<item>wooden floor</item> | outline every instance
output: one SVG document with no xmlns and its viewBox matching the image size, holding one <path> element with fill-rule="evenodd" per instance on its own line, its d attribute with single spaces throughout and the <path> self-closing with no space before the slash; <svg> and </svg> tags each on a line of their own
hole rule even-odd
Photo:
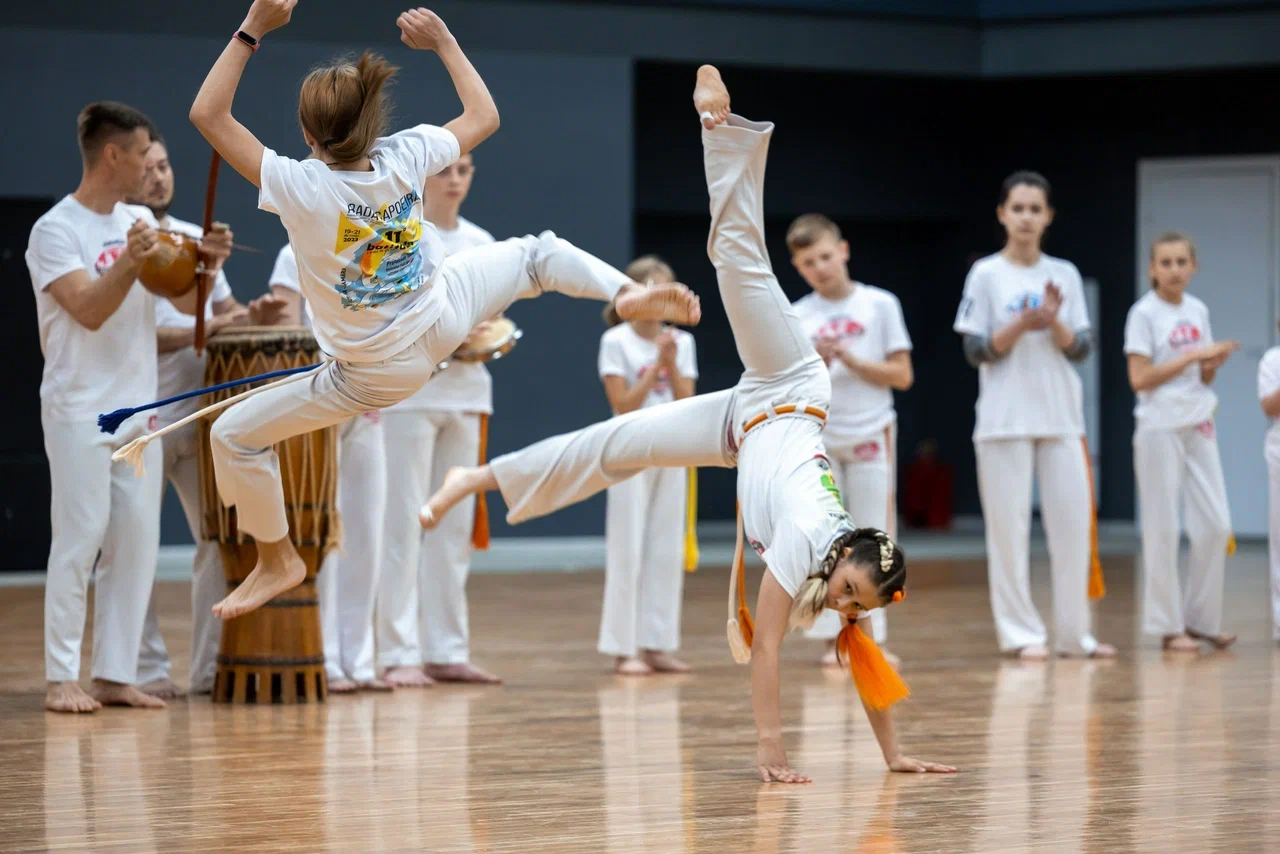
<svg viewBox="0 0 1280 854">
<path fill-rule="evenodd" d="M 684 647 L 696 675 L 621 679 L 594 650 L 602 581 L 600 573 L 473 576 L 471 587 L 475 659 L 508 678 L 500 688 L 436 688 L 337 698 L 315 707 L 214 707 L 204 698 L 176 702 L 163 712 L 107 710 L 81 718 L 43 713 L 42 588 L 0 589 L 0 619 L 6 642 L 0 665 L 0 850 L 248 851 L 709 852 L 1279 851 L 1280 847 L 1280 651 L 1271 640 L 1265 563 L 1256 548 L 1235 558 L 1227 588 L 1228 627 L 1243 637 L 1235 651 L 1174 660 L 1138 636 L 1131 564 L 1109 561 L 1109 597 L 1099 605 L 1099 636 L 1120 646 L 1121 661 L 1023 665 L 997 657 L 981 565 L 913 566 L 911 596 L 890 615 L 891 647 L 903 656 L 913 696 L 897 708 L 900 739 L 910 754 L 959 765 L 958 776 L 889 774 L 847 678 L 814 667 L 817 647 L 795 635 L 787 644 L 784 680 L 786 735 L 793 764 L 816 779 L 810 786 L 764 785 L 753 776 L 754 737 L 746 668 L 734 665 L 724 642 L 724 570 L 704 569 L 686 579 Z M 162 622 L 180 680 L 186 678 L 187 587 L 176 583 L 160 587 Z M 1045 568 L 1037 566 L 1037 600 L 1048 614 Z"/>
</svg>

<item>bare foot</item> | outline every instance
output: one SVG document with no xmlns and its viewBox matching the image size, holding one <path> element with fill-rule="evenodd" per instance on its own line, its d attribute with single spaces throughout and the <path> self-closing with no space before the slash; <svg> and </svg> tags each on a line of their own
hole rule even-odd
<svg viewBox="0 0 1280 854">
<path fill-rule="evenodd" d="M 652 668 L 644 661 L 641 658 L 633 656 L 618 656 L 615 667 L 615 673 L 619 675 L 636 676 L 649 675 L 653 673 Z"/>
<path fill-rule="evenodd" d="M 653 671 L 663 673 L 687 673 L 692 672 L 692 668 L 686 663 L 664 652 L 648 650 L 643 652 L 643 659 Z"/>
<path fill-rule="evenodd" d="M 83 690 L 77 682 L 48 682 L 44 706 L 46 710 L 59 712 L 80 713 L 94 712 L 101 708 L 101 704 Z"/>
<path fill-rule="evenodd" d="M 420 526 L 425 530 L 432 530 L 437 526 L 445 514 L 457 503 L 470 494 L 497 488 L 497 483 L 488 465 L 476 467 L 455 467 L 448 470 L 440 488 L 419 511 Z"/>
<path fill-rule="evenodd" d="M 1018 651 L 1018 658 L 1023 661 L 1044 661 L 1048 659 L 1048 651 L 1045 646 L 1036 644 L 1024 647 Z"/>
<path fill-rule="evenodd" d="M 286 536 L 277 543 L 258 543 L 259 560 L 253 571 L 226 598 L 212 607 L 214 615 L 225 621 L 255 610 L 278 595 L 298 585 L 304 580 L 306 572 L 305 564 Z"/>
<path fill-rule="evenodd" d="M 826 648 L 820 660 L 820 666 L 830 668 L 840 668 L 841 666 L 836 647 L 836 642 L 833 640 L 827 641 Z"/>
<path fill-rule="evenodd" d="M 425 672 L 420 667 L 396 666 L 387 669 L 383 676 L 383 681 L 394 688 L 403 687 L 428 687 L 434 684 L 434 680 L 427 676 Z"/>
<path fill-rule="evenodd" d="M 328 689 L 329 693 L 341 694 L 346 693 L 354 693 L 358 687 L 356 681 L 343 677 L 336 679 L 330 679 L 328 682 Z"/>
<path fill-rule="evenodd" d="M 678 283 L 652 284 L 642 288 L 627 288 L 618 292 L 614 299 L 614 307 L 619 317 L 624 321 L 641 320 L 657 320 L 687 326 L 697 325 L 701 318 L 700 298 L 685 285 Z"/>
<path fill-rule="evenodd" d="M 1113 659 L 1117 657 L 1117 652 L 1114 646 L 1099 642 L 1093 652 L 1083 656 L 1073 653 L 1060 652 L 1059 655 L 1064 658 L 1071 657 L 1083 657 L 1089 659 Z"/>
<path fill-rule="evenodd" d="M 183 697 L 187 694 L 181 687 L 166 677 L 148 682 L 138 686 L 143 693 L 163 699 L 174 699 Z"/>
<path fill-rule="evenodd" d="M 728 119 L 730 112 L 730 100 L 728 91 L 717 69 L 710 65 L 703 65 L 698 69 L 693 99 L 695 109 L 699 114 L 704 128 L 710 130 Z"/>
<path fill-rule="evenodd" d="M 1216 649 L 1221 650 L 1227 649 L 1236 642 L 1237 636 L 1228 634 L 1208 635 L 1188 628 L 1185 633 L 1192 638 L 1212 644 Z"/>
<path fill-rule="evenodd" d="M 374 679 L 358 683 L 358 686 L 361 691 L 382 692 L 389 692 L 394 691 L 395 685 L 381 679 L 374 678 Z"/>
<path fill-rule="evenodd" d="M 1198 653 L 1200 649 L 1199 643 L 1185 634 L 1165 636 L 1162 640 L 1162 649 L 1166 651 L 1177 652 Z"/>
<path fill-rule="evenodd" d="M 435 664 L 429 663 L 424 666 L 427 674 L 436 681 L 487 684 L 501 684 L 501 678 L 470 663 L 450 664 Z"/>
<path fill-rule="evenodd" d="M 160 699 L 144 693 L 134 686 L 125 684 L 94 679 L 90 691 L 92 696 L 103 705 L 114 705 L 138 708 L 149 708 L 156 709 L 165 708 L 166 704 Z"/>
</svg>

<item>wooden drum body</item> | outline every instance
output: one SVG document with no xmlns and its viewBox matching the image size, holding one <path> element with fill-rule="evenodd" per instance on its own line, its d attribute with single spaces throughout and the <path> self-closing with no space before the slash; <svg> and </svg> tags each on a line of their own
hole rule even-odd
<svg viewBox="0 0 1280 854">
<path fill-rule="evenodd" d="M 305 581 L 256 610 L 223 623 L 213 694 L 213 702 L 256 703 L 322 701 L 328 696 L 315 577 L 328 550 L 338 544 L 340 525 L 336 509 L 337 455 L 337 429 L 332 427 L 291 438 L 276 445 L 291 540 L 306 565 Z M 305 327 L 243 327 L 224 330 L 207 342 L 206 385 L 215 385 L 263 373 L 314 364 L 321 354 L 313 336 Z M 217 492 L 209 440 L 211 425 L 221 413 L 200 419 L 198 439 L 203 538 L 219 542 L 229 590 L 243 581 L 256 565 L 257 550 L 252 538 L 238 530 L 236 509 L 223 507 Z M 204 406 L 247 390 L 243 386 L 206 395 Z"/>
</svg>

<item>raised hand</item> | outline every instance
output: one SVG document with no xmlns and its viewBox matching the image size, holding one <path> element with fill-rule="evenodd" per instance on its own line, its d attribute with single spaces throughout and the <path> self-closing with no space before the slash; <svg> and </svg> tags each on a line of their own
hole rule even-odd
<svg viewBox="0 0 1280 854">
<path fill-rule="evenodd" d="M 453 41 L 453 36 L 439 16 L 430 10 L 421 7 L 408 10 L 399 16 L 396 22 L 402 33 L 401 41 L 413 49 L 438 51 L 440 47 Z"/>
<path fill-rule="evenodd" d="M 288 308 L 289 303 L 285 298 L 271 294 L 266 294 L 251 301 L 247 309 L 251 324 L 257 326 L 270 326 L 279 324 Z"/>
<path fill-rule="evenodd" d="M 233 234 L 229 227 L 221 223 L 214 223 L 209 233 L 200 238 L 199 253 L 205 272 L 212 274 L 220 270 L 232 251 Z"/>
<path fill-rule="evenodd" d="M 838 339 L 830 337 L 821 337 L 815 343 L 815 348 L 822 359 L 825 365 L 830 366 L 831 362 L 838 356 L 842 348 Z"/>
<path fill-rule="evenodd" d="M 260 38 L 267 33 L 284 26 L 290 21 L 292 12 L 298 0 L 254 0 L 250 9 L 241 27 L 248 34 L 256 38 Z"/>
<path fill-rule="evenodd" d="M 676 360 L 677 350 L 676 340 L 672 331 L 669 330 L 659 335 L 656 341 L 659 349 L 658 363 L 669 368 L 674 368 Z"/>
<path fill-rule="evenodd" d="M 132 262 L 139 265 L 159 249 L 159 234 L 143 220 L 138 219 L 127 233 L 127 240 L 126 249 Z"/>
</svg>

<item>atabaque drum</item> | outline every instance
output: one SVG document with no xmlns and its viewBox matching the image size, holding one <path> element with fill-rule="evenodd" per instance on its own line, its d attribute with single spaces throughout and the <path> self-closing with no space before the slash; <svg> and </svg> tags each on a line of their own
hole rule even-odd
<svg viewBox="0 0 1280 854">
<path fill-rule="evenodd" d="M 336 508 L 337 462 L 337 427 L 332 427 L 292 437 L 276 445 L 291 541 L 306 564 L 305 581 L 253 611 L 223 623 L 212 701 L 227 703 L 290 703 L 322 701 L 328 696 L 315 577 L 327 552 L 339 544 L 340 524 Z M 315 364 L 322 355 L 312 333 L 304 327 L 275 326 L 227 328 L 207 341 L 206 386 L 212 386 L 269 372 Z M 244 580 L 257 564 L 257 549 L 252 537 L 239 531 L 235 508 L 224 508 L 217 492 L 209 440 L 210 428 L 222 410 L 199 420 L 198 439 L 203 538 L 219 542 L 229 591 Z M 254 386 L 244 386 L 207 394 L 202 405 L 210 405 Z"/>
</svg>

